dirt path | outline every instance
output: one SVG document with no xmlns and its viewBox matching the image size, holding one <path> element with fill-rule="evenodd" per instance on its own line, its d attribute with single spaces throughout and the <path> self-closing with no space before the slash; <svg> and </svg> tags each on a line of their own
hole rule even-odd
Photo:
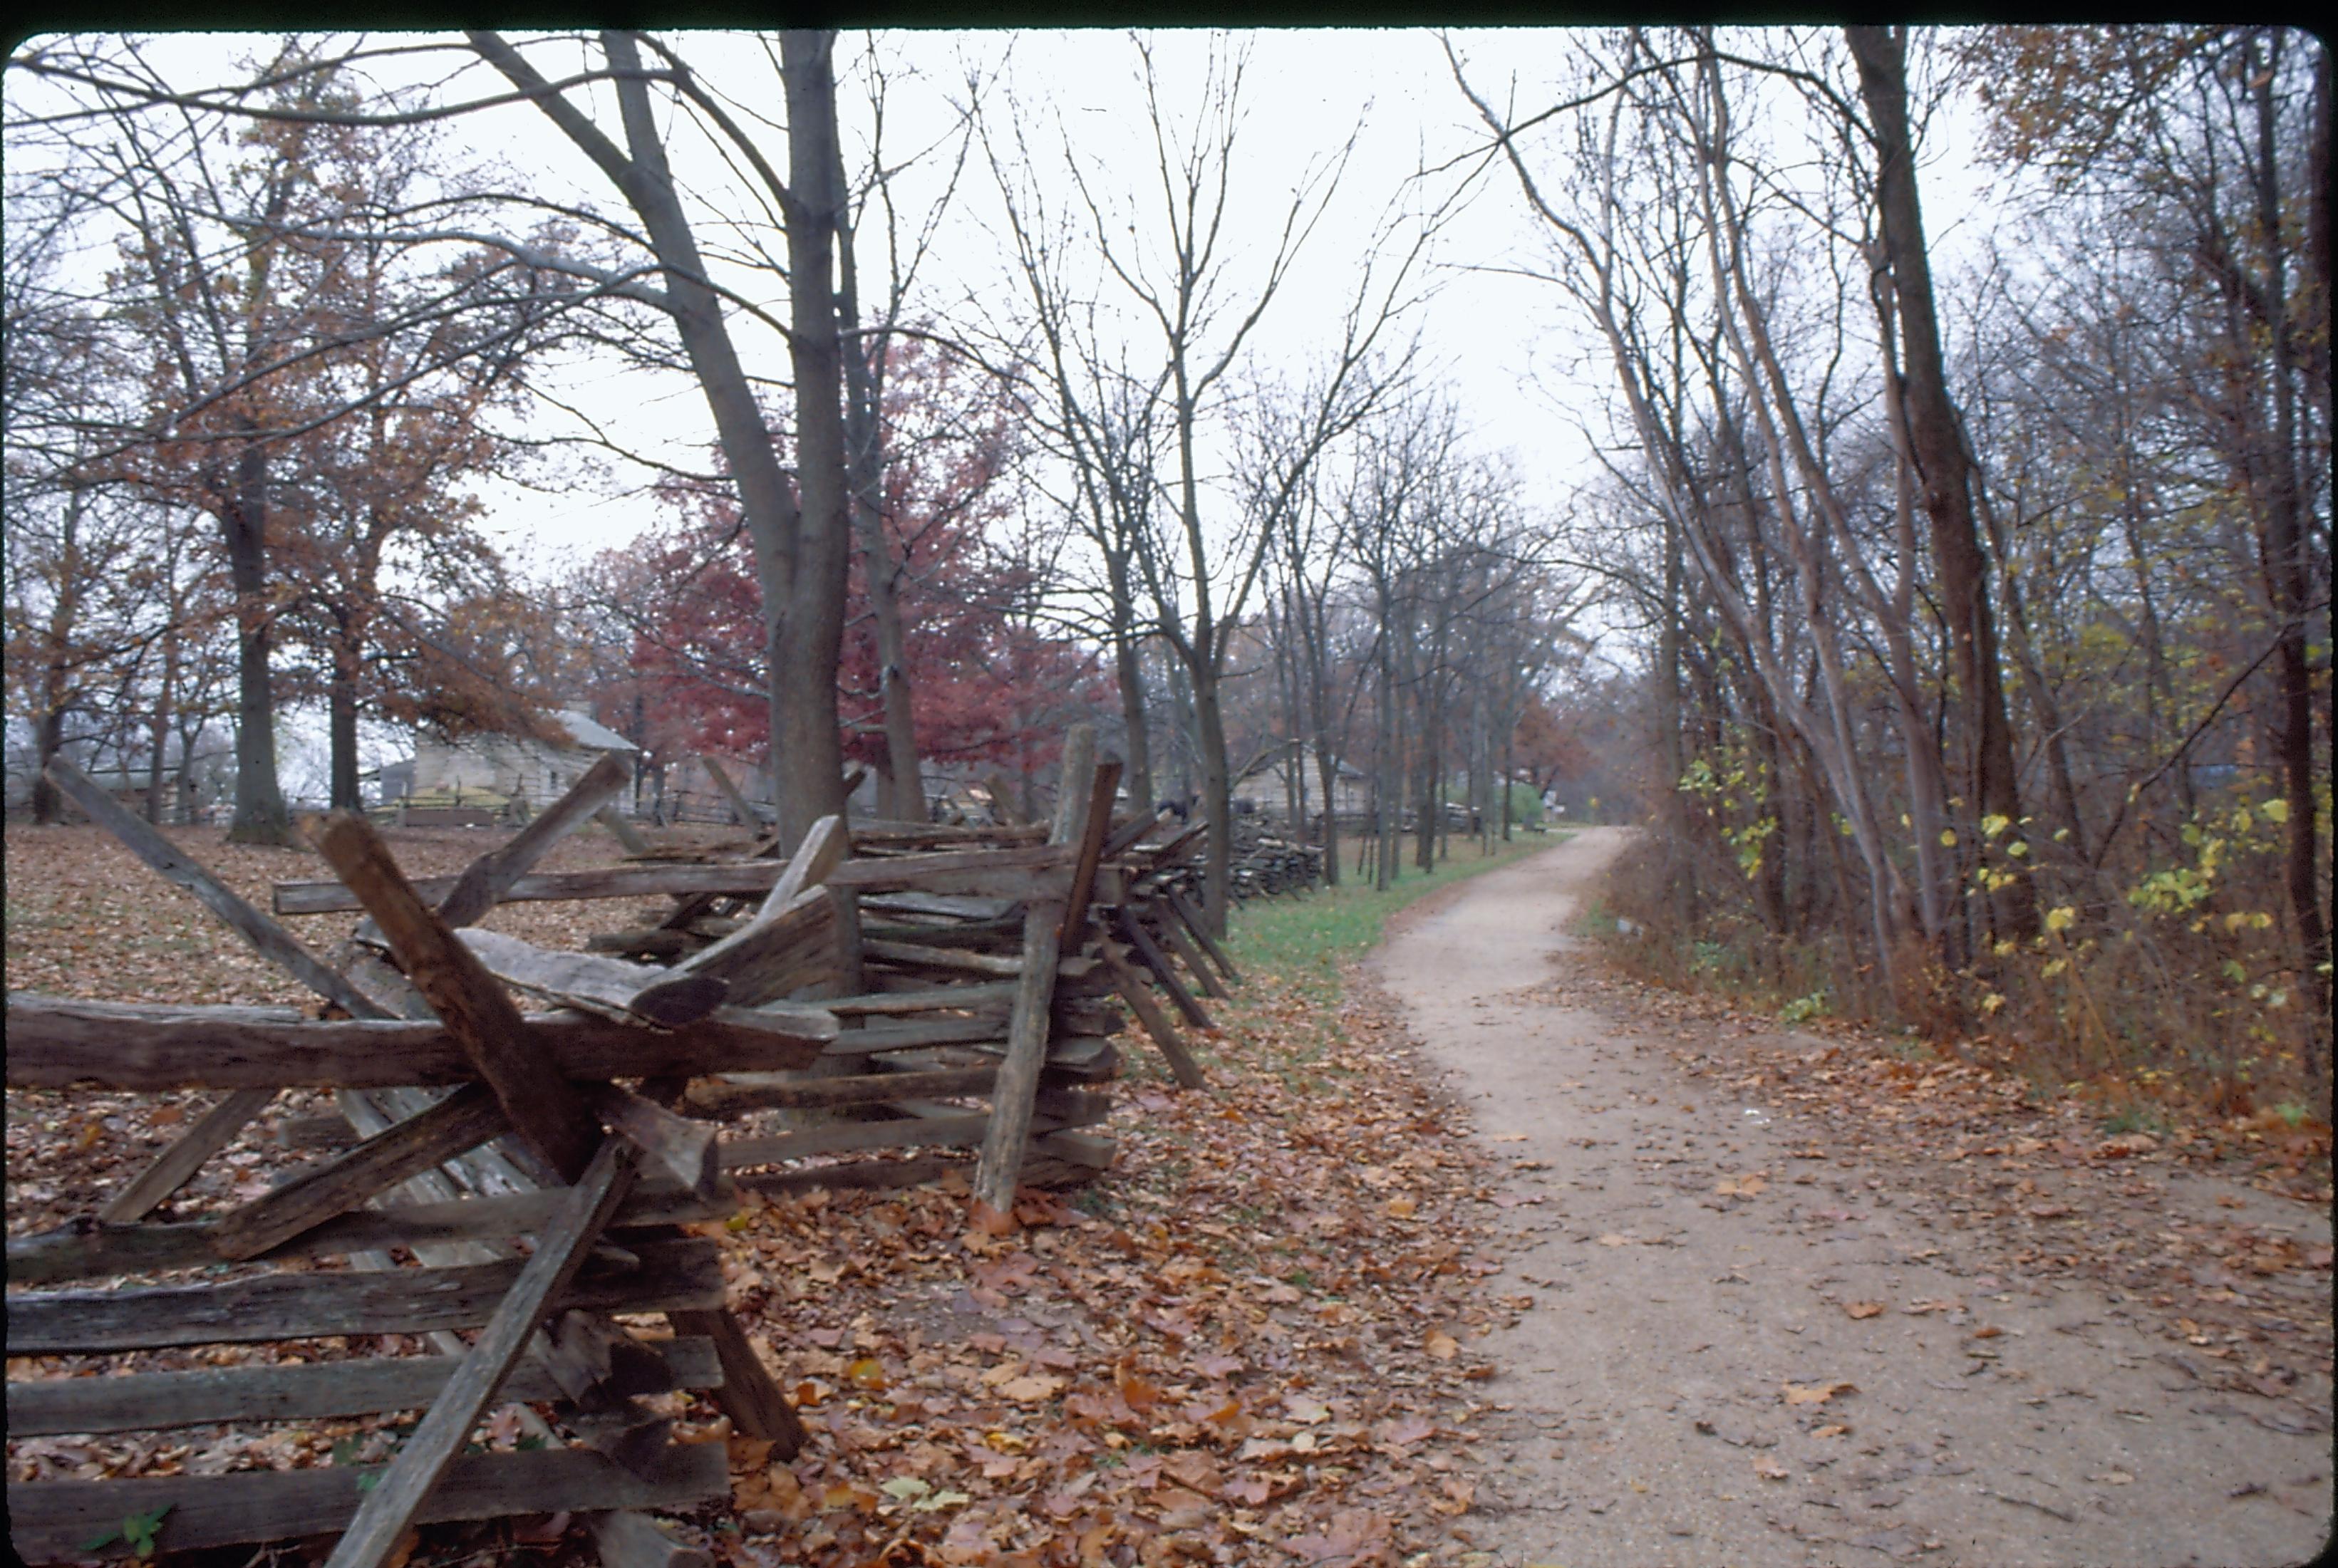
<svg viewBox="0 0 2338 1568">
<path fill-rule="evenodd" d="M 1714 1074 L 1691 1076 L 1675 1057 L 1682 1025 L 1552 1002 L 1547 985 L 1568 965 L 1566 924 L 1627 832 L 1596 828 L 1547 853 L 1475 879 L 1389 941 L 1375 971 L 1511 1173 L 1505 1195 L 1521 1245 L 1493 1289 L 1536 1298 L 1516 1324 L 1482 1344 L 1503 1367 L 1487 1397 L 1507 1410 L 1488 1423 L 1476 1543 L 1504 1565 L 1881 1563 L 2235 1565 L 2309 1561 L 2328 1539 L 2332 1497 L 2328 1381 L 2316 1374 L 2283 1399 L 2235 1395 L 2118 1290 L 2059 1279 L 2030 1283 L 1988 1255 L 1970 1223 L 1950 1224 L 1922 1160 L 1884 1167 L 1842 1160 L 1822 1117 L 1765 1108 Z M 2206 1176 L 2166 1180 L 2108 1220 L 2150 1236 L 2154 1207 L 2245 1206 L 2308 1245 L 2328 1244 L 2328 1215 Z"/>
</svg>

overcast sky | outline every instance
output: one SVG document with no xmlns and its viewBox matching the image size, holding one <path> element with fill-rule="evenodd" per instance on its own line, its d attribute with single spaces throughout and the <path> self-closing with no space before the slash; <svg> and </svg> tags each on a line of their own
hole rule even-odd
<svg viewBox="0 0 2338 1568">
<path fill-rule="evenodd" d="M 1530 112 L 1549 103 L 1564 73 L 1567 30 L 1262 30 L 1233 36 L 1246 59 L 1228 252 L 1237 289 L 1262 266 L 1298 185 L 1355 135 L 1356 147 L 1289 284 L 1256 334 L 1257 362 L 1298 374 L 1351 296 L 1360 259 L 1396 203 L 1416 208 L 1454 201 L 1424 277 L 1429 295 L 1410 321 L 1436 381 L 1459 406 L 1481 448 L 1508 455 L 1533 496 L 1554 507 L 1596 470 L 1580 428 L 1606 397 L 1608 368 L 1582 355 L 1582 340 L 1555 288 L 1503 270 L 1538 262 L 1547 250 L 1508 171 L 1498 165 L 1464 188 L 1485 134 L 1453 80 L 1444 47 L 1448 36 L 1480 93 Z M 1135 45 L 1123 31 L 895 32 L 872 40 L 888 78 L 886 147 L 889 158 L 931 143 L 938 150 L 901 181 L 903 204 L 913 215 L 938 201 L 951 128 L 975 79 L 996 135 L 1018 127 L 1054 199 L 1073 200 L 1061 151 L 1066 140 L 1109 194 L 1144 198 L 1152 171 Z M 495 485 L 490 525 L 523 564 L 541 571 L 634 537 L 653 514 L 637 471 L 587 485 L 554 466 L 552 495 Z M 977 149 L 944 220 L 913 308 L 943 328 L 1013 309 L 993 182 Z M 712 424 L 695 386 L 597 363 L 559 377 L 561 391 L 645 450 L 684 467 L 704 466 Z M 530 104 L 512 104 L 447 122 L 441 133 L 453 159 L 498 158 L 543 193 L 623 211 L 605 179 Z M 756 40 L 685 32 L 666 36 L 702 77 L 748 112 L 781 119 L 778 80 Z M 1928 228 L 1951 243 L 1972 234 L 1979 184 L 1967 159 L 1970 117 L 1951 114 L 1934 129 L 1924 172 Z M 191 34 L 154 41 L 148 55 L 186 86 L 232 80 L 238 56 L 272 52 L 272 37 Z M 1212 42 L 1198 31 L 1150 34 L 1164 100 L 1173 117 L 1191 119 L 1200 100 Z M 743 210 L 735 176 L 690 138 L 675 139 L 676 171 L 708 218 Z M 869 131 L 866 34 L 845 34 L 837 51 L 848 157 L 863 162 Z M 743 320 L 737 328 L 751 372 L 785 378 L 784 348 L 777 336 Z M 374 67 L 384 82 L 443 80 L 459 52 Z M 476 63 L 440 87 L 447 98 L 487 95 L 506 84 Z M 740 289 L 785 315 L 784 285 L 770 274 L 733 273 Z M 530 45 L 548 75 L 586 62 L 580 43 Z M 53 90 L 8 73 L 10 95 Z M 762 141 L 784 168 L 784 134 L 771 128 Z M 614 125 L 606 94 L 595 94 L 599 119 Z"/>
</svg>

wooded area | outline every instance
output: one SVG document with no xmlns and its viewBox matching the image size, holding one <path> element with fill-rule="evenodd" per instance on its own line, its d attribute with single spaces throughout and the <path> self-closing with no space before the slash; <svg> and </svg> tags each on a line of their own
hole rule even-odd
<svg viewBox="0 0 2338 1568">
<path fill-rule="evenodd" d="M 1946 34 L 1914 62 L 1906 29 L 1723 42 L 1709 31 L 1619 34 L 1581 43 L 1567 118 L 1515 119 L 1455 66 L 1549 240 L 1553 282 L 1578 307 L 1612 377 L 1610 475 L 1584 494 L 1574 551 L 1630 604 L 1650 662 L 1613 700 L 1651 699 L 1627 727 L 1655 831 L 1614 904 L 1651 933 L 1637 961 L 1665 977 L 1758 985 L 1799 1009 L 2009 1037 L 2045 1082 L 2093 1081 L 2326 1120 L 2330 1083 L 2330 55 L 2321 44 L 2279 29 L 2034 27 Z M 1995 178 L 2026 192 L 1960 270 L 1935 269 L 1917 138 L 1954 109 L 1977 119 Z"/>
<path fill-rule="evenodd" d="M 657 1505 L 720 1491 L 721 1476 L 614 1394 L 624 1313 L 670 1315 L 645 1390 L 712 1389 L 742 1435 L 786 1446 L 794 1416 L 728 1313 L 712 1233 L 741 1200 L 947 1183 L 983 1237 L 1012 1232 L 1026 1191 L 1105 1171 L 1125 1032 L 1188 1091 L 1240 980 L 1228 920 L 1244 898 L 1400 880 L 1555 822 L 1630 823 L 1636 834 L 1589 921 L 1630 974 L 1799 1022 L 1855 1021 L 2151 1124 L 2165 1111 L 2326 1134 L 2332 1109 L 2331 52 L 2301 29 L 2211 25 L 1643 29 L 1421 39 L 1412 100 L 1292 119 L 1242 36 L 1128 36 L 1109 85 L 1063 78 L 1077 41 L 673 32 L 32 38 L 5 65 L 6 745 L 11 838 L 94 823 L 318 999 L 305 1007 L 10 993 L 11 1092 L 218 1097 L 80 1226 L 9 1242 L 12 1332 L 59 1357 L 377 1334 L 435 1354 L 10 1384 L 10 1422 L 48 1434 L 427 1407 L 398 1462 L 376 1472 L 28 1482 L 29 1539 L 63 1556 L 124 1514 L 169 1547 L 348 1529 L 339 1563 L 386 1562 L 412 1522 Z M 193 1222 L 151 1218 L 290 1090 L 336 1097 L 284 1134 L 324 1152 L 290 1182 Z M 499 1387 L 565 1397 L 600 1453 L 463 1454 Z M 288 855 L 262 910 L 162 828 L 211 824 Z M 491 910 L 590 901 L 609 917 L 566 946 L 482 926 Z M 492 836 L 409 878 L 382 833 L 423 823 Z M 425 783 L 425 760 L 500 747 L 495 788 Z M 655 1561 L 673 1543 L 612 1514 L 601 1549 Z M 617 849 L 541 864 L 597 820 Z M 330 954 L 278 922 L 349 917 Z M 96 1288 L 219 1263 L 221 1279 Z M 614 544 L 570 528 L 622 509 Z"/>
</svg>

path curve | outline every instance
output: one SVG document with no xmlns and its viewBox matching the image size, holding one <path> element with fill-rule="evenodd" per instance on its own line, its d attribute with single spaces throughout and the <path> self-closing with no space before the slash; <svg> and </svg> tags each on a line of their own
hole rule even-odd
<svg viewBox="0 0 2338 1568">
<path fill-rule="evenodd" d="M 2200 1565 L 2209 1568 L 2312 1560 L 2330 1533 L 2330 1436 L 2274 1432 L 2175 1383 L 2165 1340 L 2126 1326 L 2115 1296 L 2058 1279 L 2040 1286 L 1983 1276 L 1960 1259 L 1961 1233 L 1928 1217 L 1920 1164 L 1883 1171 L 1793 1157 L 1827 1129 L 1747 1104 L 1712 1075 L 1690 1077 L 1668 1051 L 1685 1026 L 1532 996 L 1570 963 L 1567 925 L 1632 830 L 1595 828 L 1548 851 L 1473 879 L 1403 925 L 1371 961 L 1375 978 L 1400 1003 L 1413 1034 L 1503 1162 L 1522 1244 L 1488 1289 L 1535 1297 L 1534 1308 L 1481 1345 L 1501 1367 L 1486 1396 L 1508 1409 L 1483 1423 L 1476 1544 L 1503 1565 L 1889 1563 Z M 1766 1172 L 1754 1197 L 1715 1196 L 1717 1185 Z M 1961 1299 L 1967 1309 L 1911 1316 L 1904 1307 Z M 1861 1321 L 1845 1306 L 1871 1298 L 1893 1306 Z"/>
</svg>

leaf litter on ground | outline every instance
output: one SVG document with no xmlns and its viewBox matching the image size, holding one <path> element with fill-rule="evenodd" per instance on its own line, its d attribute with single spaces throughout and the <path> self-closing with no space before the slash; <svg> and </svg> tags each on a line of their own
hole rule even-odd
<svg viewBox="0 0 2338 1568">
<path fill-rule="evenodd" d="M 1076 1192 L 1021 1192 L 1016 1235 L 969 1235 L 963 1174 L 921 1188 L 754 1197 L 732 1222 L 701 1228 L 723 1242 L 733 1304 L 803 1416 L 811 1441 L 791 1464 L 738 1436 L 702 1397 L 663 1396 L 682 1438 L 727 1444 L 733 1495 L 693 1518 L 719 1561 L 759 1564 L 946 1563 L 975 1568 L 1094 1568 L 1172 1563 L 1373 1564 L 1459 1559 L 1469 1544 L 1450 1527 L 1473 1506 L 1467 1436 L 1492 1366 L 1469 1344 L 1518 1310 L 1484 1289 L 1501 1267 L 1489 1220 L 1498 1176 L 1469 1141 L 1468 1122 L 1420 1070 L 1390 1010 L 1359 986 L 1337 1010 L 1294 980 L 1257 969 L 1202 1046 L 1212 1088 L 1172 1090 L 1139 1034 L 1123 1038 L 1134 1064 L 1108 1127 L 1121 1146 L 1115 1170 Z M 103 1000 L 304 1004 L 305 995 L 95 828 L 8 828 L 10 985 Z M 91 1211 L 201 1112 L 191 1097 L 8 1091 L 8 1230 L 22 1235 Z M 381 1460 L 417 1418 L 411 1414 L 297 1426 L 10 1443 L 10 1477 L 221 1472 Z M 282 1116 L 331 1108 L 323 1097 L 285 1094 L 174 1200 L 170 1217 L 191 1218 L 264 1191 L 271 1177 L 314 1156 L 275 1142 Z M 10 1363 L 11 1377 L 417 1351 L 416 1343 L 360 1339 Z M 172 835 L 261 908 L 272 881 L 326 876 L 313 854 L 228 847 L 216 828 Z M 428 1529 L 414 1563 L 455 1562 L 495 1541 L 544 1561 L 591 1559 L 579 1531 L 554 1547 L 541 1520 Z M 542 946 L 573 949 L 614 921 L 608 904 L 531 903 L 496 909 L 486 924 Z M 390 834 L 409 876 L 452 874 L 485 848 L 489 836 L 440 829 Z M 617 853 L 591 829 L 555 848 L 545 869 L 609 863 Z M 285 921 L 319 951 L 346 936 L 349 916 Z M 526 1442 L 515 1410 L 480 1432 L 491 1447 Z"/>
</svg>

